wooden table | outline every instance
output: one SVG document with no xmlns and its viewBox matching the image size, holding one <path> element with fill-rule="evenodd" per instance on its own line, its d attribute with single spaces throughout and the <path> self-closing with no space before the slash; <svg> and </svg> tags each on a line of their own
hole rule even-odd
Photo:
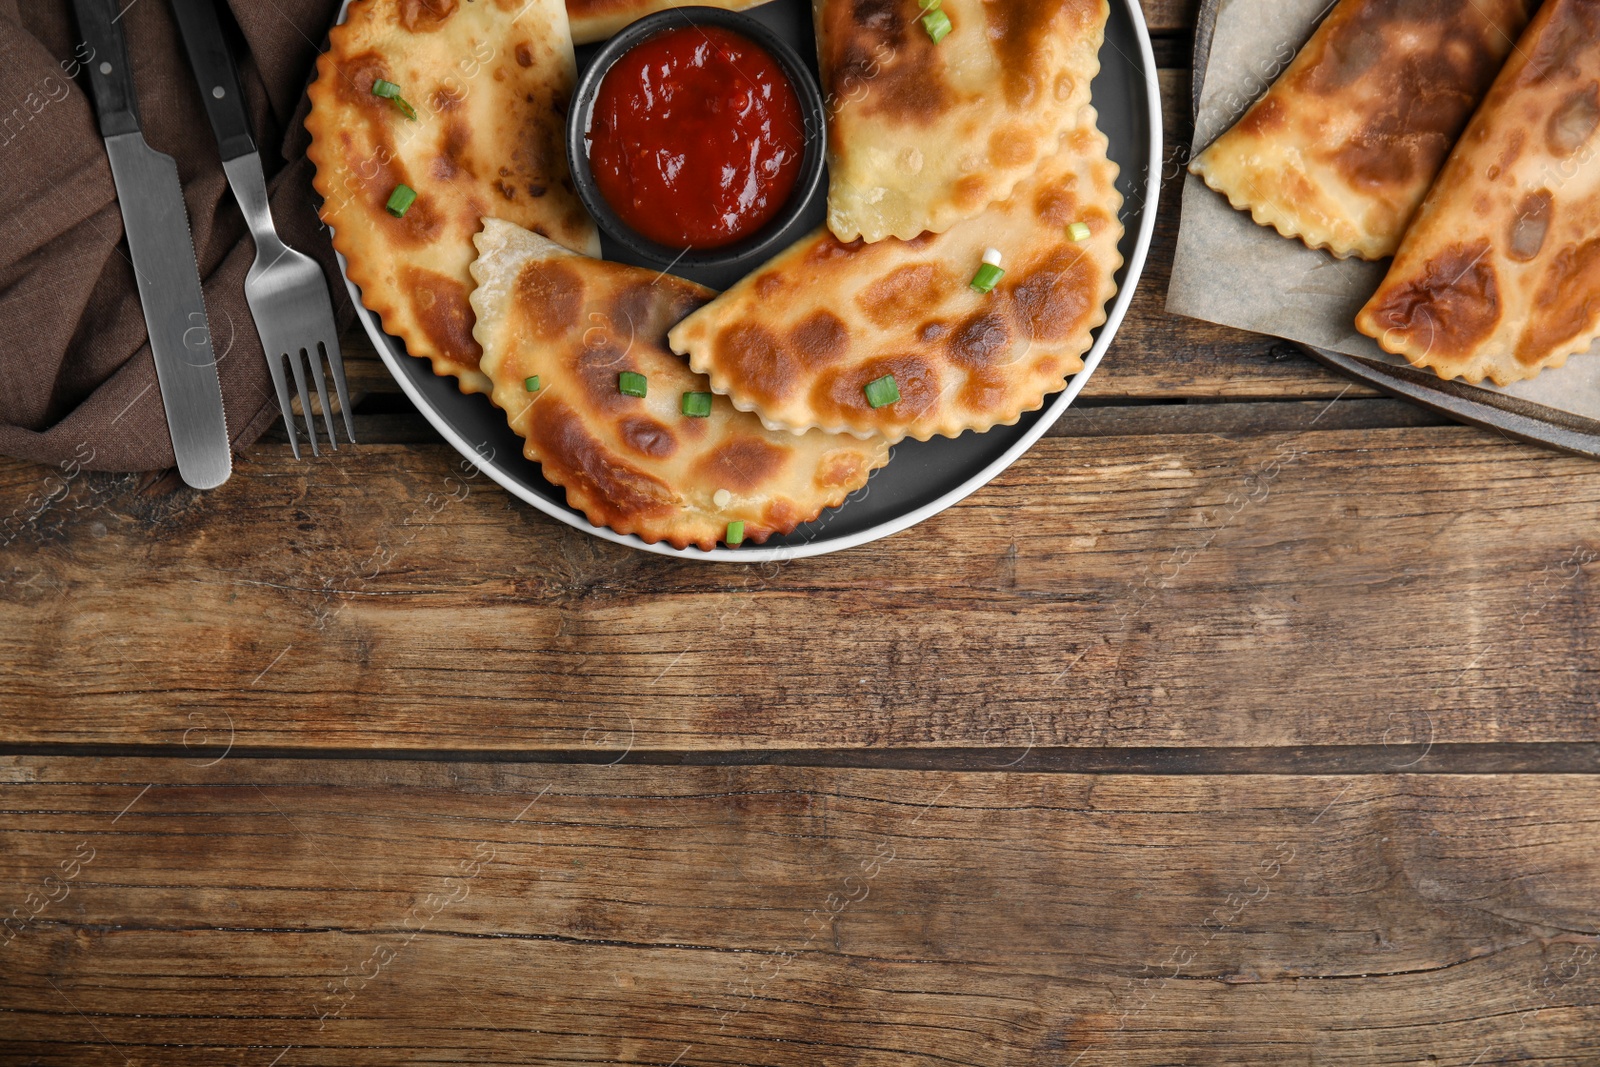
<svg viewBox="0 0 1600 1067">
<path fill-rule="evenodd" d="M 1164 315 L 1178 198 L 1169 190 L 1156 249 L 1134 312 L 1079 406 L 999 481 L 918 529 L 848 553 L 783 565 L 711 568 L 626 550 L 556 524 L 461 468 L 353 334 L 361 448 L 298 464 L 281 437 L 256 446 L 224 489 L 203 496 L 163 479 L 0 465 L 0 694 L 0 915 L 20 916 L 0 933 L 0 1047 L 7 1061 L 40 1064 L 580 1063 L 673 1065 L 1584 1064 L 1600 1063 L 1600 698 L 1600 466 L 1453 425 L 1335 378 L 1285 344 Z M 1149 2 L 1173 143 L 1186 139 L 1188 3 Z"/>
</svg>

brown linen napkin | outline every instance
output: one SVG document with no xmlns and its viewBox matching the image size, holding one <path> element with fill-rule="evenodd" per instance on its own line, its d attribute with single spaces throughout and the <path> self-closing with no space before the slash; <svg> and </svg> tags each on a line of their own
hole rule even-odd
<svg viewBox="0 0 1600 1067">
<path fill-rule="evenodd" d="M 74 461 L 88 469 L 138 471 L 172 467 L 174 459 L 107 157 L 90 100 L 73 76 L 86 56 L 68 0 L 0 0 L 0 453 L 46 463 Z M 238 450 L 255 440 L 279 416 L 269 374 L 242 287 L 255 250 L 222 172 L 218 150 L 167 0 L 124 0 L 123 25 L 134 66 L 141 122 L 148 143 L 175 158 L 188 209 L 233 445 Z M 285 242 L 317 258 L 329 276 L 340 326 L 354 313 L 338 278 L 331 246 L 312 208 L 311 168 L 304 155 L 303 92 L 316 53 L 339 6 L 338 0 L 231 0 L 247 49 L 239 57 L 244 93 L 264 165 L 275 223 Z"/>
</svg>

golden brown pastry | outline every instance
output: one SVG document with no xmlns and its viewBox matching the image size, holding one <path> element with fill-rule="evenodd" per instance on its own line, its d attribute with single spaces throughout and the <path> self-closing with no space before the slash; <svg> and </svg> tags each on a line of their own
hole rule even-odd
<svg viewBox="0 0 1600 1067">
<path fill-rule="evenodd" d="M 741 10 L 760 5 L 768 0 L 565 0 L 574 42 L 578 44 L 592 43 L 606 39 L 623 29 L 630 23 L 649 14 L 675 7 L 694 6 L 708 6 L 731 10 Z"/>
<path fill-rule="evenodd" d="M 1064 133 L 1081 124 L 1081 112 L 1088 104 L 1109 9 L 1106 0 L 944 0 L 940 8 L 951 28 L 937 44 L 920 20 L 924 13 L 916 0 L 814 0 L 820 67 L 828 110 L 829 228 L 840 241 L 914 238 L 924 232 L 940 233 L 1010 195 L 1014 186 L 1055 153 Z"/>
<path fill-rule="evenodd" d="M 664 346 L 667 329 L 714 294 L 695 283 L 635 267 L 581 256 L 508 222 L 488 218 L 476 240 L 479 256 L 470 269 L 479 286 L 472 295 L 483 372 L 493 382 L 492 398 L 526 442 L 525 453 L 591 522 L 646 540 L 709 549 L 728 537 L 729 523 L 742 523 L 743 540 L 759 544 L 814 518 L 865 484 L 870 473 L 888 461 L 888 442 L 813 432 L 802 435 L 768 431 L 755 416 L 738 411 Z M 643 376 L 643 398 L 624 393 L 623 374 Z M 707 415 L 698 418 L 684 413 L 685 394 L 696 394 Z"/>
<path fill-rule="evenodd" d="M 493 214 L 533 229 L 579 251 L 599 254 L 598 234 L 570 184 L 564 148 L 564 113 L 576 73 L 565 8 L 556 0 L 355 0 L 345 23 L 334 28 L 309 93 L 313 107 L 305 125 L 313 137 L 308 154 L 316 168 L 315 187 L 324 200 L 321 214 L 367 307 L 381 316 L 386 331 L 404 340 L 411 355 L 430 359 L 436 374 L 457 376 L 463 392 L 489 392 L 489 380 L 480 373 L 470 305 L 472 240 L 484 215 Z M 415 201 L 397 218 L 386 207 L 401 184 L 416 192 Z M 400 100 L 374 94 L 379 80 L 394 86 Z"/>
<path fill-rule="evenodd" d="M 1358 316 L 1357 326 L 1388 350 L 1448 378 L 1461 377 L 1475 384 L 1487 377 L 1500 385 L 1536 376 L 1543 368 L 1562 365 L 1571 354 L 1587 351 L 1600 333 L 1600 0 L 1546 0 L 1466 131 L 1404 241 L 1382 286 Z"/>
<path fill-rule="evenodd" d="M 1190 169 L 1259 223 L 1341 258 L 1379 259 L 1392 255 L 1460 132 L 1500 68 L 1538 0 L 1341 0 L 1270 90 L 1230 129 L 1196 159 Z"/>
<path fill-rule="evenodd" d="M 824 229 L 802 240 L 672 330 L 668 341 L 740 409 L 758 412 L 770 426 L 926 439 L 1014 423 L 1023 412 L 1037 409 L 1079 369 L 1115 288 L 1114 275 L 1121 265 L 1117 167 L 1106 158 L 1107 142 L 1092 123 L 1069 134 L 1057 152 L 1014 189 L 1010 199 L 938 235 L 845 244 Z M 972 284 L 991 249 L 998 253 L 1004 274 L 989 294 L 974 290 Z M 868 386 L 892 376 L 894 390 Z M 874 407 L 890 391 L 899 398 Z"/>
</svg>

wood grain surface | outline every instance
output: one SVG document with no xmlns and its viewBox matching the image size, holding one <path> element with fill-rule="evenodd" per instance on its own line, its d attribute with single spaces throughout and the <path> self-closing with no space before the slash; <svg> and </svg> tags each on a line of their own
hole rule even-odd
<svg viewBox="0 0 1600 1067">
<path fill-rule="evenodd" d="M 635 748 L 776 748 L 929 745 L 1261 745 L 1594 740 L 1600 692 L 1600 606 L 1591 594 L 1599 567 L 1600 467 L 1460 427 L 1296 433 L 1048 438 L 990 487 L 914 530 L 844 554 L 783 564 L 722 568 L 669 560 L 601 542 L 523 506 L 483 478 L 467 478 L 444 446 L 367 446 L 308 465 L 275 448 L 256 452 L 222 490 L 145 496 L 128 480 L 86 474 L 0 553 L 0 690 L 9 694 L 11 741 L 181 743 L 201 712 L 240 745 L 576 750 L 602 734 Z M 15 502 L 38 486 L 35 468 L 0 466 L 0 501 Z"/>
<path fill-rule="evenodd" d="M 1200 0 L 1141 0 L 1141 4 L 1149 29 L 1153 35 L 1181 33 L 1191 31 Z"/>
<path fill-rule="evenodd" d="M 916 529 L 847 553 L 781 565 L 713 567 L 618 548 L 548 519 L 469 471 L 406 400 L 358 331 L 344 339 L 361 447 L 297 463 L 279 431 L 252 448 L 224 489 L 200 495 L 168 475 L 112 475 L 0 462 L 0 1064 L 458 1064 L 1041 1066 L 1600 1064 L 1600 857 L 1592 845 L 1600 785 L 1600 465 L 1523 446 L 1352 386 L 1282 342 L 1167 316 L 1162 309 L 1177 229 L 1194 0 L 1146 0 L 1166 104 L 1168 186 L 1144 283 L 1101 371 L 1052 433 L 990 487 Z"/>
<path fill-rule="evenodd" d="M 8 760 L 0 764 L 0 877 L 35 918 L 7 929 L 0 1054 L 32 1063 L 387 1063 L 391 1062 L 717 1064 L 1344 1064 L 1593 1063 L 1600 1054 L 1600 946 L 1592 827 L 1600 786 L 1594 776 L 1209 778 L 738 769 L 593 768 L 279 761 Z"/>
</svg>

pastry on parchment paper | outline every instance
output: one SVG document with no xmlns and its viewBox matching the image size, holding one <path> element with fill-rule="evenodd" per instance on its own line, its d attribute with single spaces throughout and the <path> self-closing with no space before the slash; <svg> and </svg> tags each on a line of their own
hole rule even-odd
<svg viewBox="0 0 1600 1067">
<path fill-rule="evenodd" d="M 1502 385 L 1532 377 L 1589 348 L 1600 333 L 1600 0 L 1546 0 L 1465 132 L 1401 246 L 1387 277 L 1358 317 L 1357 326 L 1388 350 L 1448 378 Z"/>
<path fill-rule="evenodd" d="M 822 86 L 828 110 L 829 228 L 840 241 L 914 238 L 925 232 L 939 233 L 1010 195 L 1012 188 L 1056 152 L 1063 134 L 1082 124 L 1081 112 L 1088 106 L 1109 10 L 1106 0 L 943 0 L 937 12 L 926 13 L 916 0 L 814 0 Z M 936 43 L 923 18 L 948 19 L 948 30 Z"/>
<path fill-rule="evenodd" d="M 475 235 L 485 214 L 512 220 L 579 251 L 599 254 L 598 234 L 570 183 L 564 147 L 564 115 L 577 72 L 562 0 L 354 0 L 344 23 L 330 30 L 330 48 L 319 58 L 307 126 L 313 140 L 307 153 L 316 168 L 315 187 L 324 201 L 321 211 L 366 306 L 381 316 L 386 332 L 404 340 L 410 355 L 429 359 L 436 373 L 456 376 L 463 392 L 489 392 L 490 382 L 480 371 L 469 298 Z M 416 194 L 399 218 L 387 209 L 401 185 Z"/>
<path fill-rule="evenodd" d="M 1036 410 L 1078 370 L 1115 290 L 1114 275 L 1122 265 L 1116 165 L 1108 160 L 1106 138 L 1093 126 L 1093 109 L 1085 109 L 1087 124 L 1075 130 L 1006 200 L 938 235 L 845 244 L 824 229 L 806 237 L 671 330 L 668 341 L 740 409 L 759 413 L 768 426 L 925 440 L 1012 424 L 1026 411 Z M 1004 272 L 988 293 L 973 288 L 989 254 Z"/>
<path fill-rule="evenodd" d="M 728 537 L 729 524 L 742 524 L 742 540 L 760 543 L 818 517 L 824 509 L 840 505 L 889 459 L 888 442 L 814 432 L 802 435 L 767 430 L 756 416 L 739 411 L 665 346 L 667 328 L 715 295 L 704 287 L 662 273 L 579 255 L 506 221 L 485 219 L 471 273 L 479 285 L 472 295 L 483 373 L 492 381 L 492 399 L 525 442 L 525 456 L 540 465 L 547 480 L 565 489 L 568 502 L 597 525 L 682 548 L 692 545 L 709 550 Z"/>
<path fill-rule="evenodd" d="M 1260 224 L 1341 258 L 1379 259 L 1392 255 L 1465 124 L 1494 79 L 1538 0 L 1341 0 L 1267 93 L 1192 163 L 1190 170 Z"/>
</svg>

